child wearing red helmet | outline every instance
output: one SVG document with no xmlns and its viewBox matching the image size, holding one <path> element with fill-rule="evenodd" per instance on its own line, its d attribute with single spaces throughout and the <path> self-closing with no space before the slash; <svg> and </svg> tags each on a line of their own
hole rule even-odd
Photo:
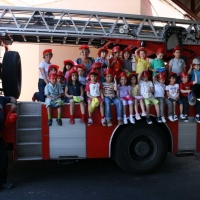
<svg viewBox="0 0 200 200">
<path fill-rule="evenodd" d="M 147 59 L 146 53 L 146 49 L 142 47 L 138 48 L 135 52 L 136 60 L 136 73 L 138 74 L 142 72 L 143 71 L 148 69 L 150 65 Z"/>
<path fill-rule="evenodd" d="M 63 93 L 63 91 L 60 84 L 57 84 L 57 74 L 55 73 L 50 73 L 48 78 L 49 78 L 50 83 L 46 85 L 44 90 L 45 90 L 46 99 L 45 100 L 48 116 L 48 126 L 51 126 L 52 124 L 51 109 L 52 107 L 57 108 L 58 112 L 58 116 L 56 120 L 58 124 L 59 125 L 61 126 L 62 125 L 61 114 L 61 107 L 63 103 L 61 99 L 61 97 Z"/>
<path fill-rule="evenodd" d="M 195 79 L 194 69 L 196 72 L 198 81 L 197 84 L 195 84 L 192 88 L 193 91 L 196 96 L 197 99 L 195 107 L 196 111 L 196 115 L 195 119 L 199 124 L 200 122 L 200 58 L 194 58 L 192 62 L 192 64 L 189 69 L 188 74 L 191 74 L 191 81 L 194 81 Z"/>
<path fill-rule="evenodd" d="M 164 107 L 165 103 L 167 104 L 168 108 L 168 119 L 173 122 L 174 121 L 172 115 L 172 102 L 165 98 L 165 93 L 166 85 L 164 84 L 166 79 L 166 74 L 164 72 L 160 72 L 155 76 L 153 76 L 154 90 L 154 94 L 155 98 L 159 101 L 160 110 L 160 114 L 162 122 L 164 123 L 166 122 L 165 118 Z"/>
<path fill-rule="evenodd" d="M 195 80 L 193 81 L 189 81 L 189 75 L 188 73 L 183 71 L 182 73 L 181 71 L 180 77 L 182 82 L 179 84 L 180 92 L 180 97 L 183 103 L 183 109 L 184 121 L 187 122 L 188 122 L 188 115 L 187 117 L 188 111 L 188 94 L 192 92 L 192 86 L 196 84 L 197 84 L 198 79 L 197 78 L 196 70 L 194 69 Z M 195 105 L 195 102 L 194 103 Z"/>
<path fill-rule="evenodd" d="M 102 69 L 107 69 L 105 68 L 110 67 L 110 64 L 108 59 L 107 58 L 108 52 L 108 48 L 104 46 L 99 49 L 97 54 L 98 56 L 95 61 L 96 62 L 97 62 L 101 63 Z"/>
<path fill-rule="evenodd" d="M 120 58 L 120 54 L 121 50 L 119 46 L 115 46 L 114 48 L 113 46 L 112 53 L 113 57 L 109 59 L 110 65 L 110 66 L 113 70 L 114 76 L 115 74 L 118 78 L 120 74 L 123 70 L 123 62 Z"/>
<path fill-rule="evenodd" d="M 162 70 L 160 71 L 163 72 L 165 71 L 165 64 L 163 60 L 162 60 L 164 56 L 164 50 L 163 48 L 159 48 L 158 50 L 157 48 L 156 57 L 150 64 L 150 66 L 149 70 L 153 72 L 152 76 L 154 76 L 159 72 L 161 72 L 158 70 Z"/>
<path fill-rule="evenodd" d="M 128 78 L 125 72 L 122 72 L 119 76 L 119 80 L 120 84 L 118 86 L 117 96 L 119 97 L 122 102 L 123 108 L 123 120 L 124 124 L 128 124 L 128 122 L 126 112 L 126 107 L 128 104 L 129 108 L 129 115 L 130 115 L 129 119 L 132 124 L 136 123 L 133 115 L 133 99 L 131 95 L 131 88 L 129 84 L 128 86 Z"/>
<path fill-rule="evenodd" d="M 104 72 L 105 78 L 105 82 L 103 82 L 103 90 L 105 106 L 105 115 L 107 122 L 107 126 L 112 126 L 112 124 L 111 117 L 112 119 L 111 112 L 111 103 L 113 103 L 114 104 L 116 108 L 117 114 L 118 125 L 122 125 L 123 124 L 122 119 L 122 106 L 121 102 L 117 96 L 116 97 L 117 85 L 117 80 L 115 75 L 114 78 L 114 83 L 113 80 L 113 71 L 111 68 L 107 68 Z"/>
<path fill-rule="evenodd" d="M 136 120 L 140 120 L 141 119 L 138 109 L 138 102 L 139 102 L 142 112 L 141 116 L 146 116 L 145 108 L 144 103 L 143 97 L 140 94 L 140 87 L 138 83 L 137 82 L 137 78 L 138 74 L 137 74 L 133 72 L 132 72 L 129 77 L 129 78 L 131 85 L 130 84 L 131 88 L 131 92 L 133 99 L 134 97 L 135 111 L 135 116 Z"/>
<path fill-rule="evenodd" d="M 65 84 L 65 79 L 64 75 L 62 71 L 58 71 L 57 74 L 57 83 L 60 84 L 63 90 L 63 94 L 62 98 L 63 100 L 65 88 L 66 82 Z"/>
<path fill-rule="evenodd" d="M 184 119 L 184 117 L 182 113 L 183 113 L 183 103 L 181 99 L 180 98 L 179 84 L 176 83 L 177 74 L 172 72 L 171 72 L 168 77 L 169 79 L 169 85 L 166 86 L 167 96 L 170 102 L 171 101 L 173 104 L 173 118 L 172 120 L 171 116 L 167 118 L 171 121 L 177 121 L 178 119 L 177 115 L 176 114 L 176 106 L 178 103 L 180 110 L 180 118 L 183 119 Z"/>
<path fill-rule="evenodd" d="M 180 83 L 180 76 L 181 72 L 187 70 L 185 69 L 186 65 L 185 62 L 182 58 L 181 60 L 181 53 L 182 49 L 178 46 L 175 46 L 173 50 L 174 58 L 170 60 L 169 65 L 169 73 L 172 72 L 176 73 L 177 74 L 176 83 Z"/>
<path fill-rule="evenodd" d="M 156 120 L 157 120 L 158 123 L 161 123 L 162 121 L 160 115 L 159 102 L 153 95 L 154 89 L 153 84 L 152 82 L 148 80 L 149 76 L 150 75 L 148 71 L 142 71 L 138 76 L 138 82 L 140 86 L 140 94 L 143 96 L 145 105 L 146 107 L 146 116 L 147 114 L 146 120 L 148 124 L 152 124 L 153 123 L 150 117 L 149 113 L 150 109 L 150 105 L 153 104 L 155 107 L 156 112 L 157 116 Z"/>
<path fill-rule="evenodd" d="M 63 64 L 64 62 L 63 73 L 65 77 L 66 81 L 68 81 L 68 77 L 69 71 L 74 65 L 74 62 L 71 60 L 65 60 L 64 59 Z"/>
<path fill-rule="evenodd" d="M 103 88 L 102 83 L 97 80 L 98 74 L 93 68 L 89 73 L 89 82 L 87 83 L 85 91 L 87 92 L 88 102 L 88 116 L 89 114 L 88 123 L 89 126 L 92 125 L 93 122 L 92 117 L 92 113 L 90 107 L 94 97 L 94 99 L 98 99 L 97 101 L 99 102 L 100 108 L 101 118 L 101 122 L 103 126 L 106 126 L 106 120 L 104 116 L 104 112 L 103 95 Z"/>
<path fill-rule="evenodd" d="M 85 111 L 84 94 L 84 89 L 81 83 L 79 82 L 78 77 L 78 72 L 76 69 L 72 68 L 69 72 L 68 78 L 68 82 L 65 88 L 65 95 L 66 97 L 65 102 L 70 103 L 70 124 L 75 124 L 74 116 L 75 110 L 75 104 L 76 102 L 80 103 L 81 116 L 81 120 L 84 124 L 85 122 Z"/>
<path fill-rule="evenodd" d="M 132 54 L 131 49 L 128 47 L 127 47 L 122 51 L 123 65 L 124 66 L 123 69 L 126 73 L 128 75 L 133 71 L 132 68 L 132 62 L 131 58 Z"/>
</svg>

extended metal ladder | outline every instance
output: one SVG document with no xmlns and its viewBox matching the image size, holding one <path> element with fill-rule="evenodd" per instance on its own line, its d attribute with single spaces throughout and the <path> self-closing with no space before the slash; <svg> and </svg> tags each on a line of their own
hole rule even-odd
<svg viewBox="0 0 200 200">
<path fill-rule="evenodd" d="M 19 42 L 30 42 L 53 43 L 71 43 L 73 44 L 86 43 L 98 46 L 102 46 L 109 39 L 144 40 L 162 42 L 165 40 L 166 34 L 166 30 L 170 27 L 183 27 L 183 31 L 181 32 L 184 45 L 185 44 L 198 44 L 200 40 L 199 34 L 200 28 L 200 21 L 185 20 L 179 19 L 158 17 L 154 17 L 139 15 L 135 15 L 116 13 L 112 13 L 89 11 L 82 11 L 59 9 L 36 8 L 0 6 L 0 35 L 8 42 L 18 41 Z"/>
</svg>

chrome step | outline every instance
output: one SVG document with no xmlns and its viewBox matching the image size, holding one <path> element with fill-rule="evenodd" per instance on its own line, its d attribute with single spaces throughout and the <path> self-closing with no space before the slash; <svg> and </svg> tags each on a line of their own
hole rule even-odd
<svg viewBox="0 0 200 200">
<path fill-rule="evenodd" d="M 18 157 L 17 160 L 42 160 L 42 157 L 38 156 L 39 157 L 35 156 L 37 157 Z"/>
</svg>

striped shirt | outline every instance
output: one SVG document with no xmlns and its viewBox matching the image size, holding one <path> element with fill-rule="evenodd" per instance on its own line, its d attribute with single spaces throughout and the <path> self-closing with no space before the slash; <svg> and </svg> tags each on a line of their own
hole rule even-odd
<svg viewBox="0 0 200 200">
<path fill-rule="evenodd" d="M 101 84 L 103 84 L 103 88 L 105 96 L 113 96 L 111 97 L 115 96 L 114 85 L 116 84 L 113 82 L 109 83 L 105 82 L 103 83 Z"/>
</svg>

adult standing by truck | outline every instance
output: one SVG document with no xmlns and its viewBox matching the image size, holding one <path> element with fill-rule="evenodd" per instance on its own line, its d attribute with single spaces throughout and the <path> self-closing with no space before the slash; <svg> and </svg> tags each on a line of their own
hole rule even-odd
<svg viewBox="0 0 200 200">
<path fill-rule="evenodd" d="M 43 51 L 43 55 L 44 61 L 42 61 L 39 65 L 39 71 L 40 69 L 38 84 L 38 88 L 39 92 L 35 92 L 33 95 L 32 100 L 35 101 L 45 102 L 45 100 L 44 89 L 45 87 L 49 82 L 47 78 L 48 76 L 48 71 L 49 67 L 52 63 L 50 62 L 52 57 L 53 57 L 52 49 L 46 49 Z"/>
<path fill-rule="evenodd" d="M 17 108 L 17 103 L 16 98 L 12 97 L 8 97 L 0 96 L 0 188 L 9 189 L 10 189 L 14 186 L 13 185 L 12 183 L 7 183 L 7 179 L 8 173 L 7 174 L 8 161 L 8 157 L 6 147 L 4 141 L 2 137 L 1 132 L 4 127 L 4 108 L 7 103 L 12 103 L 11 108 L 11 113 L 15 113 Z"/>
<path fill-rule="evenodd" d="M 86 68 L 86 75 L 88 74 L 92 67 L 92 65 L 95 61 L 94 58 L 90 57 L 89 56 L 90 50 L 88 45 L 84 44 L 79 47 L 80 53 L 80 58 L 77 58 L 76 62 L 77 64 L 81 64 L 85 66 Z"/>
</svg>

